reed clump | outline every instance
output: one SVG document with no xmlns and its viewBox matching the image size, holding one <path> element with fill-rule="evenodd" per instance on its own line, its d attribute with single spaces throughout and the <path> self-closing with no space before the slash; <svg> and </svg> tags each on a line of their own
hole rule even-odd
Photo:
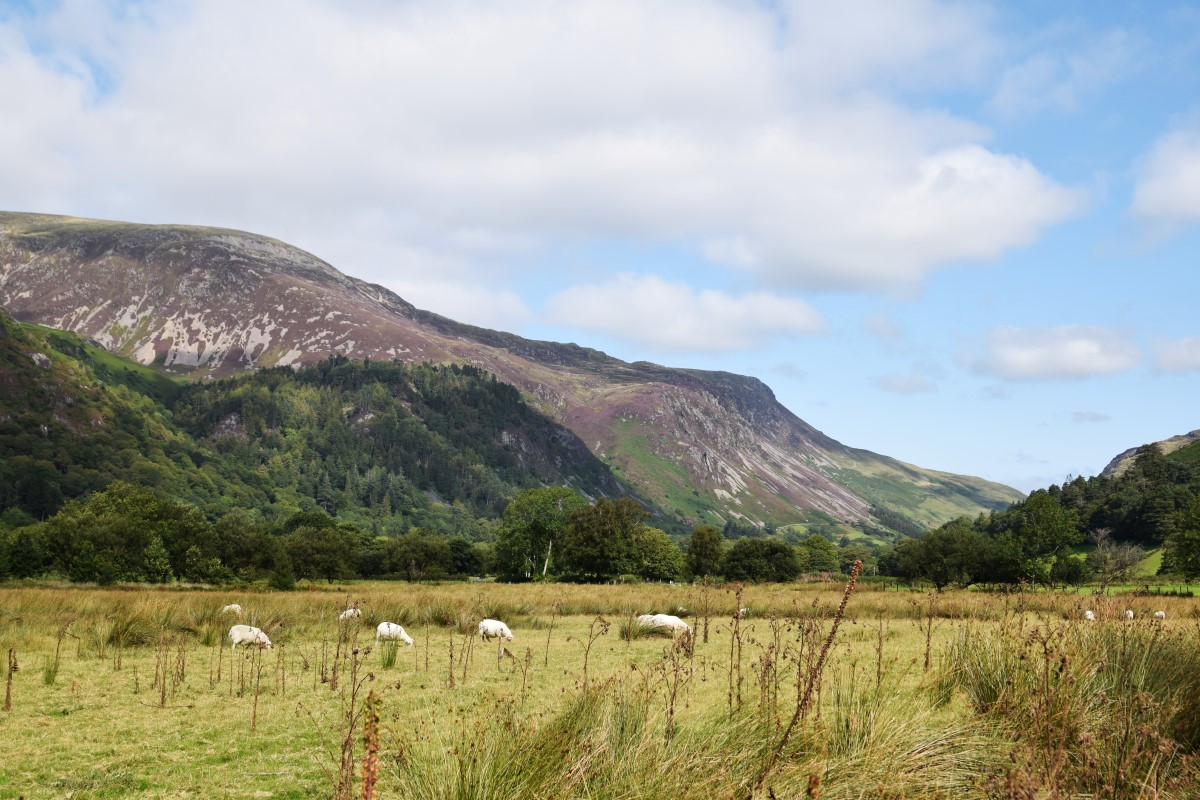
<svg viewBox="0 0 1200 800">
<path fill-rule="evenodd" d="M 1195 636 L 1189 631 L 1164 632 L 1156 626 L 1109 623 L 1061 622 L 1043 618 L 1028 631 L 1016 626 L 960 628 L 946 653 L 937 683 L 964 692 L 975 710 L 1001 725 L 1018 744 L 1007 783 L 1045 794 L 1091 793 L 1116 800 L 1170 795 L 1181 786 L 1195 787 L 1197 754 L 1200 749 L 1200 653 Z"/>
</svg>

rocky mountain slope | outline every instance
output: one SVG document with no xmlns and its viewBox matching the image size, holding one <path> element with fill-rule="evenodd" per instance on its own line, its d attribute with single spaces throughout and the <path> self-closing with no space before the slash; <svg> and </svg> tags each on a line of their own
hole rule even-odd
<svg viewBox="0 0 1200 800">
<path fill-rule="evenodd" d="M 674 369 L 644 362 L 627 363 L 578 345 L 532 341 L 510 334 L 472 327 L 417 309 L 388 290 L 345 275 L 314 256 L 277 240 L 238 231 L 180 226 L 152 226 L 30 214 L 0 213 L 0 304 L 18 319 L 74 331 L 116 352 L 171 372 L 220 376 L 257 367 L 313 363 L 337 354 L 361 359 L 476 364 L 517 387 L 536 406 L 574 432 L 631 487 L 684 525 L 730 520 L 797 522 L 826 516 L 848 521 L 869 520 L 873 506 L 899 512 L 926 525 L 1006 505 L 1022 496 L 1014 489 L 975 478 L 927 470 L 834 441 L 784 408 L 761 380 L 727 373 Z"/>
<path fill-rule="evenodd" d="M 1200 444 L 1200 430 L 1194 430 L 1188 433 L 1175 436 L 1155 443 L 1163 454 L 1169 457 L 1174 456 L 1192 461 L 1200 460 Z M 1142 446 L 1131 448 L 1114 457 L 1101 472 L 1103 476 L 1116 477 L 1125 473 L 1134 462 Z"/>
</svg>

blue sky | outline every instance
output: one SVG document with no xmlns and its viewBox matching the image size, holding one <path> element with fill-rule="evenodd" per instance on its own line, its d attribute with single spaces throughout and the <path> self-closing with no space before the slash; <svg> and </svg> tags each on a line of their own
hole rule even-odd
<svg viewBox="0 0 1200 800">
<path fill-rule="evenodd" d="M 931 468 L 983 476 L 1027 491 L 1075 475 L 1093 475 L 1125 448 L 1199 428 L 1200 328 L 1195 311 L 1200 220 L 1200 5 L 1163 2 L 968 3 L 900 0 L 843 3 L 712 0 L 433 0 L 0 3 L 0 208 L 147 222 L 219 225 L 271 235 L 306 248 L 349 274 L 388 286 L 419 306 L 468 322 L 602 349 L 622 358 L 756 375 L 797 415 L 841 441 Z"/>
</svg>

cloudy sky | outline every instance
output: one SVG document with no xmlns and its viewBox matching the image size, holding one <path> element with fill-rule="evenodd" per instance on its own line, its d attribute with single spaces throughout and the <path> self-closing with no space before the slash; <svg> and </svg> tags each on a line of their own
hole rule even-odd
<svg viewBox="0 0 1200 800">
<path fill-rule="evenodd" d="M 0 2 L 0 208 L 146 222 L 218 225 L 271 235 L 309 250 L 350 274 L 388 286 L 417 305 L 467 322 L 602 349 L 622 358 L 756 375 L 797 415 L 841 441 L 932 468 L 983 476 L 1027 490 L 1098 471 L 1120 450 L 1200 427 L 1200 272 L 1200 5 L 1156 0 L 1035 2 L 639 0 L 215 0 Z"/>
</svg>

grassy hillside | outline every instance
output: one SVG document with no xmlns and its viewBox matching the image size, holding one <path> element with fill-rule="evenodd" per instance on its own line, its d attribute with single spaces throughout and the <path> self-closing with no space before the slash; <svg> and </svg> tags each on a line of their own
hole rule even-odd
<svg viewBox="0 0 1200 800">
<path fill-rule="evenodd" d="M 494 517 L 518 488 L 567 483 L 588 495 L 623 493 L 619 482 L 572 434 L 525 405 L 515 389 L 476 369 L 333 360 L 298 371 L 283 367 L 224 380 L 188 384 L 116 356 L 69 333 L 16 322 L 0 313 L 0 513 L 8 511 L 14 521 L 46 518 L 71 500 L 123 480 L 196 505 L 214 519 L 234 509 L 254 510 L 270 518 L 319 509 L 376 528 L 383 523 L 402 530 L 417 525 L 480 536 L 479 520 Z"/>
<path fill-rule="evenodd" d="M 1181 448 L 1167 454 L 1167 459 L 1192 466 L 1200 465 L 1200 439 Z"/>
</svg>

